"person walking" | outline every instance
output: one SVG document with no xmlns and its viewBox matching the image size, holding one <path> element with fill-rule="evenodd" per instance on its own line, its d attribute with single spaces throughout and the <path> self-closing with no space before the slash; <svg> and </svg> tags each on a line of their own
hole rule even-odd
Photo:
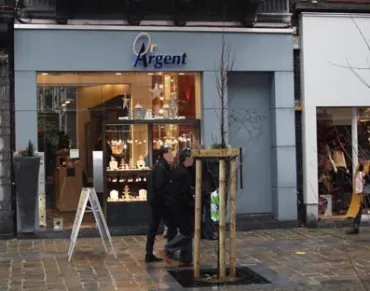
<svg viewBox="0 0 370 291">
<path fill-rule="evenodd" d="M 210 171 L 207 161 L 202 161 L 202 184 L 201 188 L 202 192 L 202 221 L 201 228 L 202 238 L 209 240 L 215 240 L 216 238 L 214 233 L 215 231 L 213 222 L 211 218 L 211 193 L 217 189 L 217 187 L 211 172 Z"/>
<path fill-rule="evenodd" d="M 179 232 L 174 239 L 170 240 L 160 252 L 166 263 L 169 263 L 170 255 L 180 249 L 180 266 L 188 266 L 192 264 L 192 242 L 194 230 L 194 193 L 192 185 L 192 176 L 188 169 L 193 165 L 193 160 L 191 156 L 191 149 L 182 149 L 179 154 L 179 164 L 174 171 L 172 180 L 170 193 L 171 201 L 171 208 L 174 215 L 172 221 L 178 225 Z"/>
<path fill-rule="evenodd" d="M 213 176 L 207 160 L 202 160 L 202 179 L 201 192 L 202 196 L 201 203 L 201 215 L 202 219 L 201 226 L 201 235 L 203 239 L 210 240 L 216 240 L 215 233 L 215 229 L 214 224 L 211 218 L 211 193 L 217 189 L 216 181 Z M 195 177 L 196 175 L 195 164 L 190 169 L 192 177 L 192 185 L 195 189 L 196 180 Z M 194 146 L 194 149 L 204 149 L 204 146 L 201 144 Z"/>
<path fill-rule="evenodd" d="M 360 155 L 359 160 L 359 164 L 355 177 L 355 194 L 353 195 L 359 195 L 360 197 L 360 203 L 358 211 L 353 221 L 353 227 L 346 232 L 346 233 L 350 235 L 355 234 L 359 234 L 359 229 L 361 222 L 362 212 L 363 208 L 366 208 L 367 204 L 367 203 L 366 199 L 369 198 L 364 195 L 364 183 L 369 184 L 369 180 L 367 176 L 364 172 L 364 166 L 366 162 L 366 159 Z"/>
<path fill-rule="evenodd" d="M 147 263 L 163 261 L 157 257 L 153 253 L 154 244 L 160 223 L 162 220 L 166 220 L 165 216 L 167 212 L 166 206 L 167 207 L 169 196 L 169 189 L 171 182 L 171 170 L 170 165 L 174 159 L 169 148 L 162 146 L 158 153 L 157 160 L 148 179 L 148 201 L 151 211 L 151 219 L 147 235 L 146 250 L 145 262 Z"/>
</svg>

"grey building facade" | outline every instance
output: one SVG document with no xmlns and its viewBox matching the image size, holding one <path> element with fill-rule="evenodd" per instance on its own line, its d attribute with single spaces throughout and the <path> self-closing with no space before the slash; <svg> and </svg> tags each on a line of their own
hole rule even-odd
<svg viewBox="0 0 370 291">
<path fill-rule="evenodd" d="M 229 43 L 234 61 L 234 66 L 228 74 L 228 95 L 230 99 L 228 107 L 228 143 L 234 147 L 241 148 L 243 153 L 242 175 L 238 191 L 237 214 L 272 214 L 274 218 L 280 221 L 293 221 L 297 220 L 295 123 L 292 33 L 291 29 L 205 28 L 138 28 L 115 26 L 37 25 L 15 24 L 15 137 L 17 149 L 24 147 L 30 139 L 38 145 L 38 118 L 37 75 L 46 72 L 64 73 L 103 72 L 150 72 L 159 70 L 153 67 L 134 66 L 133 44 L 137 36 L 142 33 L 147 33 L 161 54 L 168 56 L 186 53 L 186 64 L 180 67 L 173 66 L 163 67 L 159 71 L 196 72 L 201 74 L 201 141 L 207 146 L 211 146 L 218 133 L 220 103 L 216 86 L 217 70 L 223 42 Z"/>
</svg>

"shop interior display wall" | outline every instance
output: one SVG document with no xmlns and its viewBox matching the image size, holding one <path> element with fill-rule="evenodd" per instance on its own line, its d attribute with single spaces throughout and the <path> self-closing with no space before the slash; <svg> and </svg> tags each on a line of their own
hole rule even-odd
<svg viewBox="0 0 370 291">
<path fill-rule="evenodd" d="M 38 106 L 39 150 L 47 152 L 45 157 L 46 161 L 47 201 L 48 210 L 47 227 L 53 227 L 53 218 L 62 216 L 65 220 L 63 227 L 67 228 L 71 226 L 75 209 L 72 205 L 77 200 L 70 196 L 79 195 L 74 189 L 92 181 L 92 150 L 106 150 L 105 141 L 117 154 L 107 158 L 106 164 L 109 168 L 109 161 L 116 161 L 118 151 L 127 151 L 126 164 L 131 163 L 136 166 L 140 161 L 144 161 L 146 167 L 150 166 L 148 159 L 149 148 L 158 149 L 161 145 L 166 144 L 177 150 L 181 147 L 191 145 L 186 138 L 187 133 L 196 130 L 190 125 L 176 125 L 176 121 L 160 125 L 151 125 L 151 136 L 153 140 L 149 140 L 149 130 L 147 124 L 131 124 L 118 128 L 104 128 L 104 120 L 120 121 L 124 124 L 125 120 L 145 119 L 135 116 L 138 108 L 156 110 L 166 118 L 164 114 L 165 108 L 173 99 L 177 99 L 178 113 L 186 119 L 194 119 L 200 115 L 200 75 L 180 73 L 156 73 L 69 73 L 57 74 L 41 72 L 37 75 L 38 87 Z M 66 131 L 68 142 L 68 151 L 58 148 L 60 139 L 57 134 L 62 131 Z M 147 172 L 140 176 L 128 178 L 126 182 L 135 183 L 140 179 L 143 185 Z M 106 176 L 105 183 L 123 182 L 123 178 Z M 125 183 L 126 188 L 119 189 L 129 197 L 136 197 L 138 193 L 133 196 L 128 196 L 131 191 Z M 110 193 L 100 193 L 101 203 L 105 203 Z M 84 227 L 91 227 L 92 217 L 86 216 Z M 70 152 L 69 148 L 78 153 L 78 159 L 70 159 Z M 73 173 L 68 173 L 68 168 L 73 168 Z M 141 200 L 145 201 L 144 196 L 141 190 Z M 117 163 L 121 167 L 122 163 L 120 158 Z M 135 219 L 130 220 L 135 224 Z"/>
</svg>

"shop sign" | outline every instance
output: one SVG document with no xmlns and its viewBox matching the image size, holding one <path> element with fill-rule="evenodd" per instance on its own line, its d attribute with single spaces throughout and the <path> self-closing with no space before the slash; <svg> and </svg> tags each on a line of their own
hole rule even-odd
<svg viewBox="0 0 370 291">
<path fill-rule="evenodd" d="M 133 43 L 133 52 L 135 56 L 135 59 L 133 67 L 137 67 L 141 66 L 145 68 L 149 68 L 160 69 L 166 66 L 181 66 L 186 65 L 187 59 L 187 55 L 185 52 L 181 54 L 165 54 L 158 51 L 158 45 L 153 43 L 152 42 L 151 37 L 147 32 L 143 32 L 137 35 Z"/>
</svg>

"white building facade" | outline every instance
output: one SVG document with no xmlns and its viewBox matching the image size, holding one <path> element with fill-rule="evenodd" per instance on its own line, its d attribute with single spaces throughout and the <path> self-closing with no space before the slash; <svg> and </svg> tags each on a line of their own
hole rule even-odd
<svg viewBox="0 0 370 291">
<path fill-rule="evenodd" d="M 301 45 L 301 77 L 302 127 L 303 161 L 303 182 L 304 202 L 306 206 L 307 223 L 317 221 L 320 216 L 341 216 L 345 217 L 350 206 L 352 193 L 352 178 L 358 162 L 359 152 L 368 155 L 369 150 L 370 124 L 370 15 L 350 14 L 301 13 L 300 17 L 299 30 Z"/>
</svg>

